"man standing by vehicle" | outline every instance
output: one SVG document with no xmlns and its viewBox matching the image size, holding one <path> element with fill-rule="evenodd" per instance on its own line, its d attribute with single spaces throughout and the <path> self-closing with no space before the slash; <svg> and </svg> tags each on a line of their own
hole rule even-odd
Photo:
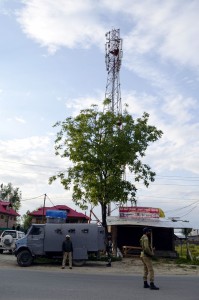
<svg viewBox="0 0 199 300">
<path fill-rule="evenodd" d="M 65 269 L 66 260 L 68 259 L 69 261 L 69 268 L 72 269 L 72 261 L 73 245 L 69 235 L 66 235 L 66 237 L 65 242 L 64 240 L 62 244 L 63 256 L 62 265 L 62 269 Z"/>
<path fill-rule="evenodd" d="M 152 258 L 154 255 L 153 249 L 150 244 L 149 237 L 151 237 L 151 232 L 153 231 L 149 228 L 147 227 L 143 229 L 143 235 L 140 240 L 140 244 L 142 249 L 141 254 L 141 259 L 143 263 L 144 267 L 144 277 L 143 275 L 144 283 L 144 288 L 149 288 L 152 290 L 159 290 L 159 288 L 154 285 L 154 272 L 152 262 Z M 147 279 L 149 273 L 150 285 L 148 284 Z"/>
<path fill-rule="evenodd" d="M 108 259 L 108 262 L 106 266 L 109 267 L 111 267 L 111 262 L 112 248 L 112 241 L 111 236 L 112 235 L 108 234 L 106 246 L 106 250 Z"/>
</svg>

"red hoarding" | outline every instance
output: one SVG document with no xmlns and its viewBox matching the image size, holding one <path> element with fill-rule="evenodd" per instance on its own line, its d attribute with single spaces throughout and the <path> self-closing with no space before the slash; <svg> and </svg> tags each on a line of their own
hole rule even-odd
<svg viewBox="0 0 199 300">
<path fill-rule="evenodd" d="M 144 207 L 120 207 L 119 210 L 119 216 L 122 218 L 155 218 L 159 218 L 159 210 L 158 208 Z"/>
</svg>

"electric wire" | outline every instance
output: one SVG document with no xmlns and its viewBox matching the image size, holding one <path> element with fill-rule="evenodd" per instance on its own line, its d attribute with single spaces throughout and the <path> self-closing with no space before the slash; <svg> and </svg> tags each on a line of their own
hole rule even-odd
<svg viewBox="0 0 199 300">
<path fill-rule="evenodd" d="M 41 197 L 45 195 L 43 194 L 39 196 L 26 199 L 22 199 L 21 201 L 27 201 L 36 199 Z"/>
<path fill-rule="evenodd" d="M 48 199 L 51 203 L 54 207 L 55 205 L 51 200 L 48 195 L 46 195 Z"/>
</svg>

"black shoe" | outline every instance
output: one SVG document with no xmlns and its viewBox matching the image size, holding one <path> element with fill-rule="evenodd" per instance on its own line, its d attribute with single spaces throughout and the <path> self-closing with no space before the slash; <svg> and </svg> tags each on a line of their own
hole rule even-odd
<svg viewBox="0 0 199 300">
<path fill-rule="evenodd" d="M 108 267 L 111 267 L 111 263 L 109 263 L 105 265 Z"/>
<path fill-rule="evenodd" d="M 153 282 L 151 283 L 150 284 L 150 289 L 153 290 L 159 290 L 159 287 L 156 287 Z"/>
<path fill-rule="evenodd" d="M 147 281 L 144 281 L 144 288 L 149 288 L 150 286 Z"/>
</svg>

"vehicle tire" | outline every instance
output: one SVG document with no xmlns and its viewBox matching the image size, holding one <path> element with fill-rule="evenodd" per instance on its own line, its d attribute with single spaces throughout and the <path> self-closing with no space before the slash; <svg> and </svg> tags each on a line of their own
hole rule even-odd
<svg viewBox="0 0 199 300">
<path fill-rule="evenodd" d="M 3 249 L 1 249 L 0 252 L 0 254 L 3 254 Z"/>
<path fill-rule="evenodd" d="M 33 257 L 30 252 L 29 250 L 24 250 L 20 252 L 19 252 L 17 256 L 17 260 L 18 264 L 22 267 L 26 267 L 31 265 L 33 261 Z"/>
<path fill-rule="evenodd" d="M 76 259 L 78 260 L 73 260 L 73 265 L 79 267 L 85 265 L 86 261 L 87 260 L 83 260 L 79 259 L 80 260 Z"/>
<path fill-rule="evenodd" d="M 13 241 L 13 237 L 10 235 L 5 235 L 2 239 L 2 243 L 6 246 L 10 246 L 11 245 Z"/>
</svg>

